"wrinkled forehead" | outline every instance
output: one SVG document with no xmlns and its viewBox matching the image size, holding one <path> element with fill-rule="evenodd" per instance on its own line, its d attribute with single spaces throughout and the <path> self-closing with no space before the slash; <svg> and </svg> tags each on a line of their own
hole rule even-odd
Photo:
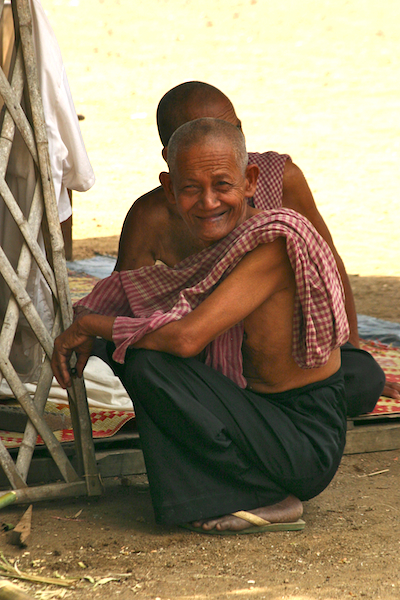
<svg viewBox="0 0 400 600">
<path fill-rule="evenodd" d="M 230 140 L 223 137 L 212 135 L 207 135 L 202 139 L 188 142 L 178 146 L 175 159 L 174 171 L 180 176 L 190 171 L 203 172 L 211 173 L 222 170 L 227 171 L 235 171 L 240 168 L 238 160 L 232 144 Z"/>
</svg>

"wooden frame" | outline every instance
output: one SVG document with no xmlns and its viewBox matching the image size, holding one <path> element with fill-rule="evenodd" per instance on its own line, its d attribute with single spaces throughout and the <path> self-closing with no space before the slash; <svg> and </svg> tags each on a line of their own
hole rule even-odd
<svg viewBox="0 0 400 600">
<path fill-rule="evenodd" d="M 0 314 L 0 371 L 29 419 L 17 459 L 13 460 L 0 439 L 0 464 L 18 501 L 23 502 L 82 494 L 94 495 L 102 493 L 91 434 L 91 424 L 83 380 L 75 379 L 69 394 L 69 400 L 78 466 L 76 470 L 43 418 L 43 414 L 52 380 L 50 364 L 54 338 L 72 322 L 72 312 L 63 241 L 54 190 L 49 157 L 47 135 L 39 86 L 32 35 L 32 20 L 28 0 L 12 0 L 11 4 L 14 27 L 14 43 L 12 55 L 8 57 L 7 74 L 0 67 L 0 95 L 4 103 L 0 133 L 0 201 L 4 203 L 22 235 L 23 241 L 16 267 L 12 265 L 5 248 L 0 247 L 0 274 L 11 293 L 4 314 Z M 7 182 L 7 170 L 16 132 L 20 135 L 33 161 L 36 178 L 33 197 L 27 215 L 22 211 Z M 42 360 L 40 364 L 36 392 L 32 399 L 12 362 L 10 356 L 21 317 L 26 322 L 40 344 Z M 63 479 L 63 483 L 31 487 L 26 483 L 38 433 L 41 436 Z M 40 270 L 40 276 L 51 292 L 54 312 L 52 332 L 45 325 L 27 290 L 27 285 L 32 266 Z M 0 18 L 3 18 L 4 0 L 0 0 Z M 47 244 L 38 243 L 42 231 L 46 240 Z M 0 497 L 8 492 L 0 492 Z"/>
</svg>

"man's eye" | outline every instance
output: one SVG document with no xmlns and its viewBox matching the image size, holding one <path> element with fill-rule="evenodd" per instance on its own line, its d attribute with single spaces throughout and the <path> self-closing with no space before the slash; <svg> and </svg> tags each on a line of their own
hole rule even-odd
<svg viewBox="0 0 400 600">
<path fill-rule="evenodd" d="M 225 181 L 220 181 L 217 183 L 217 187 L 222 188 L 227 188 L 231 187 L 231 184 L 229 182 Z"/>
</svg>

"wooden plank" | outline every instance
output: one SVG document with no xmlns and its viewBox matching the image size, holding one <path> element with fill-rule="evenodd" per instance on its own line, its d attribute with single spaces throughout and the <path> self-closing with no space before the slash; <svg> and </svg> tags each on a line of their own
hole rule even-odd
<svg viewBox="0 0 400 600">
<path fill-rule="evenodd" d="M 125 450 L 115 450 L 96 453 L 97 464 L 102 478 L 111 477 L 125 477 L 131 475 L 143 474 L 146 473 L 146 469 L 142 451 L 138 449 L 127 449 Z"/>
<path fill-rule="evenodd" d="M 103 479 L 114 477 L 124 477 L 146 473 L 145 465 L 142 451 L 139 449 L 131 449 L 103 450 L 96 453 L 96 462 L 100 475 Z M 61 474 L 57 466 L 51 458 L 47 456 L 33 458 L 27 481 L 29 485 L 50 484 L 61 480 Z M 9 488 L 9 480 L 4 474 L 2 467 L 0 465 L 0 488 Z M 73 466 L 76 467 L 76 455 L 71 460 Z"/>
<path fill-rule="evenodd" d="M 344 454 L 351 454 L 392 450 L 400 449 L 400 423 L 395 424 L 388 423 L 377 425 L 373 424 L 369 425 L 362 425 L 354 427 L 347 432 L 347 439 Z"/>
</svg>

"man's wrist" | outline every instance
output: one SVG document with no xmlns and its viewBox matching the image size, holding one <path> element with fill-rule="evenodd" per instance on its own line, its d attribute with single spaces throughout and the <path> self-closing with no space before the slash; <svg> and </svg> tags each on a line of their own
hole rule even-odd
<svg viewBox="0 0 400 600">
<path fill-rule="evenodd" d="M 94 331 L 94 321 L 92 317 L 96 317 L 97 315 L 87 314 L 78 318 L 75 322 L 78 329 L 79 334 L 90 337 L 94 337 L 97 335 Z"/>
</svg>

